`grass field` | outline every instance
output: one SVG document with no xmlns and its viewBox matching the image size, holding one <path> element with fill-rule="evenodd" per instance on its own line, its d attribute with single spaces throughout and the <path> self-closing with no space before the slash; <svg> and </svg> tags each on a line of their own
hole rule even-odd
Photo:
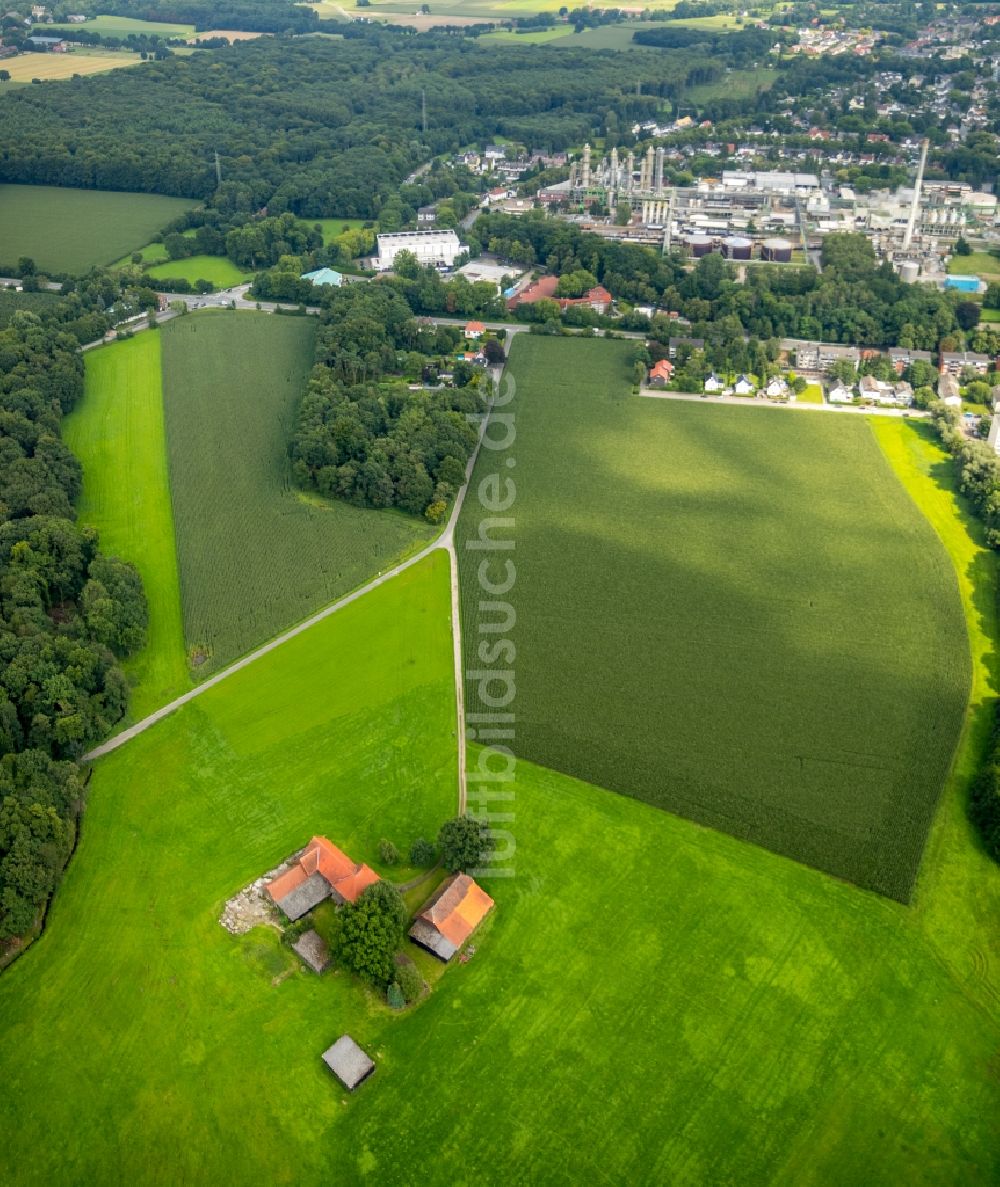
<svg viewBox="0 0 1000 1187">
<path fill-rule="evenodd" d="M 771 86 L 777 76 L 776 71 L 765 66 L 757 69 L 735 70 L 730 72 L 717 82 L 693 87 L 686 90 L 683 97 L 685 102 L 702 103 L 721 98 L 735 98 L 749 99 Z"/>
<path fill-rule="evenodd" d="M 196 203 L 190 200 L 157 195 L 69 189 L 57 187 L 0 184 L 0 264 L 14 264 L 22 256 L 32 257 L 42 270 L 79 274 L 93 266 L 107 264 L 148 243 L 152 235 Z"/>
<path fill-rule="evenodd" d="M 15 312 L 24 309 L 34 312 L 40 312 L 59 301 L 62 297 L 59 293 L 51 291 L 42 291 L 34 293 L 19 292 L 3 287 L 0 291 L 0 329 L 7 325 Z"/>
<path fill-rule="evenodd" d="M 11 83 L 29 83 L 36 78 L 47 81 L 71 79 L 74 75 L 87 76 L 142 63 L 139 54 L 88 47 L 77 49 L 65 54 L 41 53 L 25 53 L 12 58 L 5 59 L 2 68 L 8 70 L 11 76 Z"/>
<path fill-rule="evenodd" d="M 995 1183 L 1000 1086 L 991 1065 L 1000 1037 L 995 933 L 985 929 L 1000 907 L 1000 872 L 971 848 L 954 787 L 938 821 L 914 908 L 904 908 L 724 835 L 522 761 L 514 789 L 515 877 L 484 880 L 498 907 L 472 961 L 448 970 L 423 1005 L 394 1018 L 341 973 L 320 978 L 299 970 L 267 929 L 234 940 L 215 923 L 224 899 L 315 831 L 324 831 L 359 858 L 375 862 L 375 836 L 405 842 L 453 810 L 455 777 L 446 564 L 441 553 L 250 667 L 96 765 L 83 838 L 40 941 L 0 978 L 1 1178 L 10 1184 L 258 1182 L 807 1184 Z M 955 520 L 953 498 L 935 479 L 935 449 L 899 423 L 879 427 L 908 485 L 946 536 L 959 569 L 982 554 Z M 351 1097 L 341 1091 L 320 1064 L 319 1052 L 346 1030 L 376 1057 L 376 1075 Z M 995 555 L 961 584 L 984 645 L 996 646 L 975 606 L 994 594 Z"/>
<path fill-rule="evenodd" d="M 1000 257 L 984 251 L 975 251 L 966 256 L 953 255 L 950 259 L 948 265 L 948 274 L 971 275 L 976 275 L 993 279 L 1000 279 Z"/>
<path fill-rule="evenodd" d="M 207 648 L 208 658 L 199 670 L 206 672 L 268 638 L 360 584 L 430 538 L 429 526 L 409 516 L 305 499 L 292 487 L 288 447 L 313 354 L 314 321 L 263 314 L 216 311 L 175 320 L 162 328 L 167 433 L 186 637 L 189 648 Z"/>
<path fill-rule="evenodd" d="M 201 279 L 210 281 L 216 289 L 225 289 L 252 279 L 252 273 L 242 270 L 227 257 L 222 256 L 196 255 L 184 259 L 168 261 L 149 268 L 146 275 L 155 280 L 169 280 L 184 279 L 192 284 Z"/>
<path fill-rule="evenodd" d="M 941 547 L 884 462 L 865 422 L 779 414 L 769 418 L 733 408 L 629 399 L 628 345 L 523 337 L 514 344 L 511 367 L 517 382 L 516 626 L 510 635 L 517 648 L 517 752 L 527 758 L 669 809 L 891 896 L 908 897 L 938 794 L 952 757 L 968 687 L 967 645 L 953 574 Z M 475 661 L 475 584 L 464 571 L 463 608 L 468 667 Z M 462 534 L 479 531 L 474 500 L 463 510 Z M 495 455 L 481 455 L 481 474 L 496 464 Z"/>
<path fill-rule="evenodd" d="M 81 29 L 108 37 L 126 38 L 130 35 L 157 35 L 164 38 L 175 38 L 190 37 L 195 34 L 195 26 L 190 24 L 145 21 L 140 19 L 106 15 L 101 15 L 88 20 L 82 25 L 76 24 L 54 25 L 49 27 L 60 31 L 73 32 Z"/>
<path fill-rule="evenodd" d="M 819 383 L 814 382 L 808 384 L 804 390 L 797 395 L 796 399 L 798 403 L 824 404 L 822 388 Z"/>
<path fill-rule="evenodd" d="M 64 438 L 83 465 L 84 484 L 79 506 L 80 521 L 98 529 L 103 552 L 133 562 L 142 576 L 150 611 L 148 638 L 145 649 L 124 665 L 131 687 L 130 716 L 137 719 L 163 705 L 191 686 L 185 653 L 176 554 L 167 467 L 161 376 L 161 345 L 159 333 L 151 332 L 86 353 L 85 398 L 63 422 Z"/>
<path fill-rule="evenodd" d="M 328 219 L 314 219 L 304 220 L 311 226 L 320 225 L 323 235 L 324 244 L 328 244 L 338 237 L 346 230 L 354 230 L 362 228 L 366 221 L 362 219 L 340 218 L 330 218 Z"/>
</svg>

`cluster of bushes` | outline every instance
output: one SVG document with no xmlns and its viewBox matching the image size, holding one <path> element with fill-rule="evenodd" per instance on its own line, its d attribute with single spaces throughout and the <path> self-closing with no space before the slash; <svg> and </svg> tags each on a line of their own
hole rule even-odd
<svg viewBox="0 0 1000 1187">
<path fill-rule="evenodd" d="M 0 941 L 20 936 L 34 927 L 71 851 L 82 800 L 82 779 L 75 760 L 110 729 L 126 710 L 127 685 L 116 660 L 144 644 L 147 614 L 141 580 L 132 565 L 101 555 L 96 534 L 74 523 L 74 505 L 82 483 L 79 463 L 60 438 L 60 420 L 82 395 L 83 369 L 78 340 L 62 327 L 79 320 L 80 298 L 46 319 L 22 309 L 0 333 Z"/>
<path fill-rule="evenodd" d="M 484 400 L 475 386 L 411 392 L 403 382 L 384 382 L 385 377 L 398 373 L 402 350 L 419 357 L 429 342 L 438 345 L 438 331 L 419 328 L 404 297 L 387 285 L 356 285 L 324 295 L 323 326 L 318 336 L 317 361 L 302 403 L 291 452 L 297 481 L 325 495 L 376 508 L 395 507 L 439 523 L 461 482 L 477 436 L 474 417 L 484 409 Z"/>
</svg>

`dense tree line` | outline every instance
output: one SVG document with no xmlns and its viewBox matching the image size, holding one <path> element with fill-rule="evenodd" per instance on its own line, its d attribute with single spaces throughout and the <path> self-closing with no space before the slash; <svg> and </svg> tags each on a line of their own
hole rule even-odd
<svg viewBox="0 0 1000 1187">
<path fill-rule="evenodd" d="M 82 794 L 80 774 L 74 761 L 121 717 L 126 707 L 126 683 L 116 660 L 143 644 L 147 607 L 138 575 L 132 566 L 99 553 L 96 534 L 75 524 L 73 507 L 81 485 L 80 465 L 60 438 L 60 420 L 82 394 L 83 369 L 78 340 L 64 328 L 76 322 L 77 307 L 67 308 L 46 320 L 27 310 L 15 312 L 0 338 L 0 942 L 29 931 L 52 890 L 73 845 Z"/>
<path fill-rule="evenodd" d="M 671 80 L 687 72 L 686 54 L 620 54 L 514 46 L 480 47 L 470 40 L 442 35 L 393 35 L 375 27 L 354 25 L 349 40 L 263 38 L 218 50 L 151 63 L 147 68 L 28 88 L 0 96 L 0 181 L 156 192 L 205 199 L 220 212 L 280 214 L 289 211 L 306 219 L 334 216 L 373 218 L 396 196 L 402 179 L 429 156 L 502 135 L 532 148 L 564 149 L 600 132 L 612 112 L 622 125 L 654 113 Z M 421 132 L 421 95 L 426 95 L 429 131 Z M 214 152 L 220 153 L 223 182 L 216 186 Z M 169 112 L 169 135 L 164 134 L 164 115 Z"/>
<path fill-rule="evenodd" d="M 316 31 L 321 23 L 314 9 L 285 0 L 88 0 L 83 0 L 83 7 L 70 9 L 95 15 L 100 14 L 158 22 L 194 25 L 197 30 L 227 29 L 268 33 L 292 33 L 299 34 Z"/>
<path fill-rule="evenodd" d="M 930 403 L 932 421 L 941 440 L 953 457 L 961 491 L 970 501 L 974 511 L 984 524 L 987 544 L 992 548 L 1000 550 L 1000 459 L 985 441 L 968 437 L 961 431 L 959 410 L 946 407 L 940 400 Z M 986 761 L 971 785 L 969 803 L 970 816 L 980 833 L 984 846 L 994 860 L 1000 861 L 1000 701 L 994 706 L 995 720 Z"/>
<path fill-rule="evenodd" d="M 404 356 L 432 355 L 443 345 L 440 329 L 419 326 L 405 298 L 389 284 L 355 285 L 324 295 L 323 324 L 318 336 L 317 361 L 301 405 L 297 429 L 292 444 L 293 470 L 299 482 L 325 495 L 376 508 L 395 508 L 439 522 L 463 479 L 465 468 L 477 438 L 474 418 L 485 406 L 475 385 L 413 391 L 397 379 Z M 444 341 L 453 343 L 461 334 L 445 330 Z"/>
</svg>

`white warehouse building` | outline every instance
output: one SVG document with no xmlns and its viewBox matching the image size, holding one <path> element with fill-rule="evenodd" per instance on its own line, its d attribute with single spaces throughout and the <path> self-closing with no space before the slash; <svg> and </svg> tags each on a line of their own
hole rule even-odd
<svg viewBox="0 0 1000 1187">
<path fill-rule="evenodd" d="M 377 238 L 378 253 L 375 259 L 375 268 L 380 271 L 386 271 L 392 268 L 396 255 L 402 251 L 410 251 L 421 265 L 443 265 L 450 268 L 459 254 L 466 250 L 453 229 L 443 230 L 421 230 L 379 234 Z"/>
</svg>

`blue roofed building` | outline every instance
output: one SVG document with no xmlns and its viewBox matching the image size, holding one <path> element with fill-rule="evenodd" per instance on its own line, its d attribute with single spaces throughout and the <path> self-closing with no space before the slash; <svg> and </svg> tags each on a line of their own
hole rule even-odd
<svg viewBox="0 0 1000 1187">
<path fill-rule="evenodd" d="M 341 287 L 343 283 L 343 275 L 329 267 L 325 267 L 302 275 L 301 279 L 309 281 L 315 286 L 328 286 Z"/>
</svg>

